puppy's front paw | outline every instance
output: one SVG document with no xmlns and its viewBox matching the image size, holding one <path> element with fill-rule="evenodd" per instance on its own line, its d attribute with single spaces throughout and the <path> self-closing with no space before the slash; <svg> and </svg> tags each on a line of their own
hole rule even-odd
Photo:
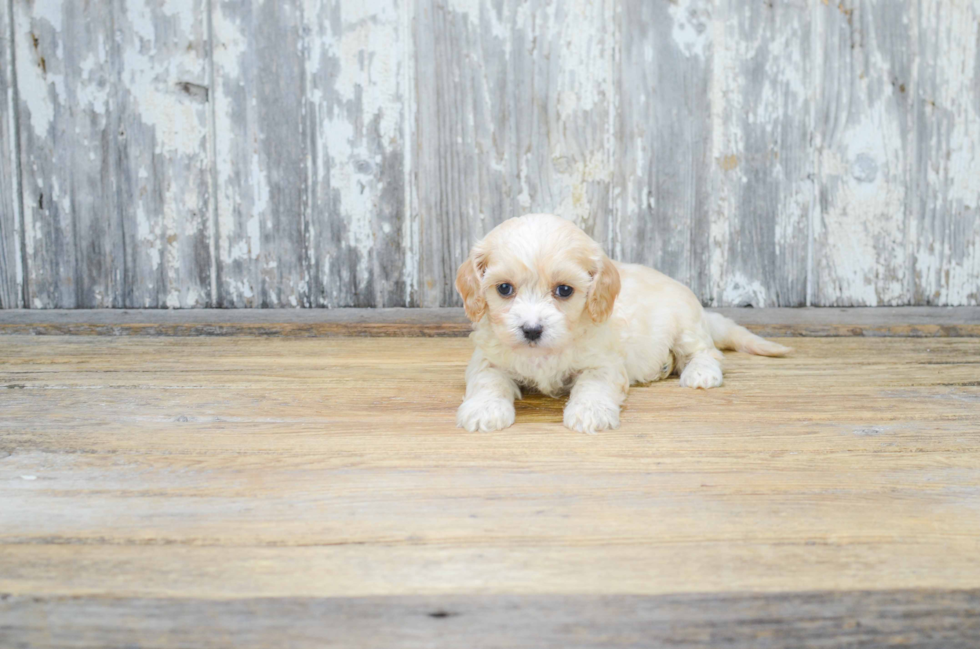
<svg viewBox="0 0 980 649">
<path fill-rule="evenodd" d="M 465 429 L 470 432 L 480 431 L 487 432 L 503 429 L 512 425 L 515 420 L 515 409 L 513 403 L 505 399 L 495 398 L 483 399 L 485 398 L 474 397 L 464 401 L 457 411 L 457 426 Z"/>
<path fill-rule="evenodd" d="M 720 365 L 716 362 L 712 360 L 707 360 L 695 359 L 682 372 L 680 378 L 680 384 L 682 387 L 708 389 L 721 386 L 723 382 L 723 374 Z"/>
<path fill-rule="evenodd" d="M 570 429 L 589 434 L 593 434 L 606 429 L 613 429 L 619 427 L 619 406 L 613 402 L 600 400 L 570 399 L 564 410 L 564 425 Z"/>
</svg>

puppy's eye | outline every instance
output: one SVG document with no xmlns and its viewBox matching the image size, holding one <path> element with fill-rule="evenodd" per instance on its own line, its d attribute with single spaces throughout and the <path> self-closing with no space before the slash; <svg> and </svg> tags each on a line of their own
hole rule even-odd
<svg viewBox="0 0 980 649">
<path fill-rule="evenodd" d="M 560 298 L 569 298 L 574 293 L 574 289 L 570 286 L 566 285 L 559 285 L 555 290 L 555 294 Z"/>
<path fill-rule="evenodd" d="M 497 285 L 497 290 L 500 295 L 504 297 L 508 297 L 512 296 L 514 292 L 514 288 L 511 284 L 507 283 L 502 283 Z"/>
</svg>

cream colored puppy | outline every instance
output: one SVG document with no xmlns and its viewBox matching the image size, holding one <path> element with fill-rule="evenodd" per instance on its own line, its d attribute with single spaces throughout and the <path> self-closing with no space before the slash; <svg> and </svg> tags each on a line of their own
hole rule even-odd
<svg viewBox="0 0 980 649">
<path fill-rule="evenodd" d="M 712 388 L 723 384 L 721 349 L 733 349 L 759 355 L 780 356 L 792 350 L 759 337 L 718 314 L 704 312 L 698 299 L 686 286 L 648 267 L 611 261 L 597 243 L 572 223 L 551 214 L 530 214 L 503 222 L 474 246 L 468 259 L 460 267 L 455 281 L 469 318 L 477 324 L 471 337 L 477 346 L 466 372 L 466 396 L 457 413 L 457 425 L 471 431 L 493 431 L 515 423 L 514 398 L 520 398 L 522 387 L 534 388 L 549 396 L 570 395 L 563 414 L 566 427 L 589 434 L 619 426 L 620 408 L 631 384 L 658 380 L 679 372 L 681 387 Z"/>
</svg>

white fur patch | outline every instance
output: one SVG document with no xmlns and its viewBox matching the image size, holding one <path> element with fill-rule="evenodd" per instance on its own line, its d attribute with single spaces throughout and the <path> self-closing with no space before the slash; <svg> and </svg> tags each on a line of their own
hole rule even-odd
<svg viewBox="0 0 980 649">
<path fill-rule="evenodd" d="M 480 395 L 465 400 L 457 411 L 457 426 L 465 429 L 470 432 L 489 432 L 503 429 L 512 425 L 515 420 L 515 410 L 513 402 L 503 398 L 493 397 L 486 398 Z"/>
<path fill-rule="evenodd" d="M 565 408 L 563 420 L 565 426 L 573 430 L 588 434 L 594 434 L 602 430 L 618 428 L 620 421 L 620 403 L 603 398 L 594 399 L 582 398 L 570 399 Z"/>
<path fill-rule="evenodd" d="M 681 374 L 680 383 L 682 387 L 708 389 L 721 386 L 723 382 L 723 373 L 719 361 L 707 354 L 698 354 L 690 361 Z"/>
</svg>

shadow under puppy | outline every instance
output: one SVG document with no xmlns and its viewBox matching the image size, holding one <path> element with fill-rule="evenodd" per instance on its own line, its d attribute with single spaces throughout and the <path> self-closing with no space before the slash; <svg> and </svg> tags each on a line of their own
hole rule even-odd
<svg viewBox="0 0 980 649">
<path fill-rule="evenodd" d="M 564 425 L 589 434 L 619 426 L 620 408 L 631 384 L 660 380 L 677 371 L 681 386 L 708 389 L 723 384 L 721 348 L 768 356 L 782 356 L 792 350 L 759 337 L 719 314 L 705 312 L 691 289 L 648 267 L 611 261 L 598 244 L 574 224 L 552 214 L 531 214 L 506 220 L 474 246 L 468 259 L 460 267 L 455 281 L 468 317 L 477 324 L 471 337 L 477 346 L 466 372 L 466 396 L 457 413 L 457 425 L 471 431 L 493 431 L 511 426 L 515 420 L 514 399 L 521 397 L 521 386 L 534 388 L 549 396 L 570 395 L 564 410 Z"/>
</svg>

